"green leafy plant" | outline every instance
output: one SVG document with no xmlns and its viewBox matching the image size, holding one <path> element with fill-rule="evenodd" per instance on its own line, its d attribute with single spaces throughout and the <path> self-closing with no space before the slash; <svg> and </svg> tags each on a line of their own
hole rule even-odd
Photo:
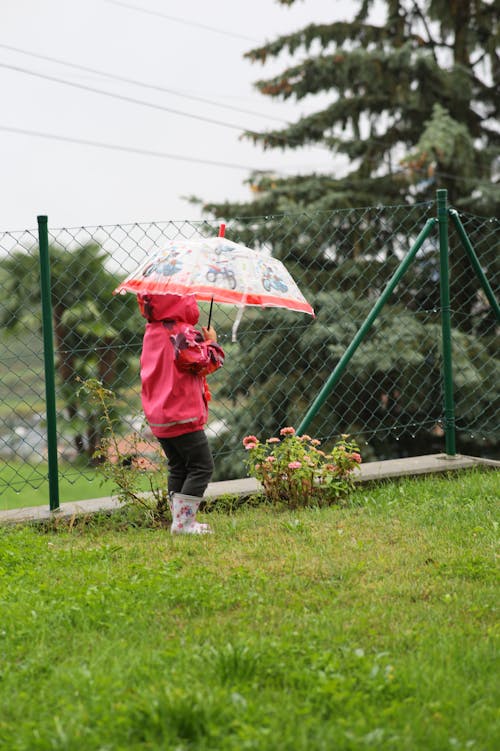
<svg viewBox="0 0 500 751">
<path fill-rule="evenodd" d="M 167 474 L 164 457 L 159 449 L 155 449 L 152 455 L 142 456 L 139 444 L 142 437 L 135 431 L 128 435 L 125 444 L 119 430 L 121 422 L 117 417 L 116 396 L 113 391 L 107 388 L 97 379 L 88 379 L 82 383 L 80 392 L 85 395 L 94 412 L 94 416 L 102 425 L 103 438 L 94 454 L 98 467 L 104 478 L 113 482 L 117 489 L 117 496 L 121 502 L 138 506 L 151 517 L 152 522 L 162 524 L 170 522 L 170 513 L 168 501 Z"/>
<path fill-rule="evenodd" d="M 336 443 L 331 451 L 325 452 L 320 448 L 321 442 L 307 435 L 298 436 L 293 427 L 285 427 L 280 430 L 280 437 L 272 437 L 263 442 L 253 435 L 246 436 L 243 440 L 243 445 L 248 453 L 247 464 L 250 474 L 261 482 L 266 496 L 271 503 L 284 504 L 290 509 L 314 504 L 327 505 L 350 492 L 354 484 L 354 470 L 362 462 L 357 444 L 345 435 Z"/>
</svg>

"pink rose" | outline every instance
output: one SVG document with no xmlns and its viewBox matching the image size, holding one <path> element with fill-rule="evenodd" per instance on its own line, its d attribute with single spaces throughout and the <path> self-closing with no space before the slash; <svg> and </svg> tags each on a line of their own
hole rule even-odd
<svg viewBox="0 0 500 751">
<path fill-rule="evenodd" d="M 288 464 L 288 468 L 292 469 L 296 469 L 301 468 L 302 465 L 301 462 L 297 461 L 293 461 Z"/>
<path fill-rule="evenodd" d="M 295 429 L 292 427 L 285 427 L 280 430 L 280 435 L 294 435 L 295 433 Z"/>
<path fill-rule="evenodd" d="M 266 440 L 267 443 L 270 444 L 280 443 L 280 439 L 276 437 L 272 437 Z"/>
<path fill-rule="evenodd" d="M 350 458 L 358 463 L 361 463 L 362 459 L 361 460 L 361 455 L 357 452 L 353 452 L 350 456 Z"/>
<path fill-rule="evenodd" d="M 255 444 L 251 447 L 254 448 L 259 442 L 257 437 L 253 435 L 249 435 L 244 438 L 242 442 L 244 447 L 248 449 L 248 444 Z"/>
<path fill-rule="evenodd" d="M 248 451 L 253 449 L 257 447 L 258 444 L 254 442 L 246 442 L 248 443 L 244 444 L 244 448 Z"/>
</svg>

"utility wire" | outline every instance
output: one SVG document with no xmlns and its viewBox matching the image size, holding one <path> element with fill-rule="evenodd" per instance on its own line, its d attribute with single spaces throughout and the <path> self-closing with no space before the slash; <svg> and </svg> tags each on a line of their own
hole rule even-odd
<svg viewBox="0 0 500 751">
<path fill-rule="evenodd" d="M 242 165 L 175 154 L 132 147 L 122 146 L 115 144 L 71 137 L 38 131 L 8 126 L 0 125 L 0 130 L 8 132 L 65 142 L 85 145 L 143 155 L 188 162 L 213 166 L 242 170 L 251 172 L 255 171 L 255 166 Z"/>
<path fill-rule="evenodd" d="M 94 93 L 99 94 L 123 101 L 144 106 L 182 116 L 191 118 L 229 128 L 242 132 L 246 127 L 229 123 L 199 115 L 189 113 L 179 110 L 132 97 L 114 93 L 91 86 L 70 81 L 22 67 L 0 62 L 0 67 L 36 77 Z"/>
<path fill-rule="evenodd" d="M 71 81 L 47 74 L 43 74 L 33 70 L 19 66 L 0 62 L 0 68 L 6 69 L 21 73 L 86 91 L 103 95 L 114 99 L 144 106 L 157 110 L 167 112 L 235 130 L 253 135 L 254 131 L 248 131 L 245 126 L 229 123 L 213 118 L 209 118 L 202 115 L 198 115 L 128 96 L 107 91 L 99 88 Z M 283 141 L 283 146 L 293 144 L 293 140 L 284 136 L 280 139 Z M 312 147 L 327 151 L 331 153 L 328 148 L 319 144 L 313 144 Z M 256 132 L 255 135 L 261 135 Z"/>
<path fill-rule="evenodd" d="M 246 171 L 252 173 L 269 173 L 277 176 L 290 177 L 282 170 L 276 170 L 271 167 L 258 169 L 255 165 L 251 166 L 192 157 L 164 152 L 131 147 L 86 139 L 81 139 L 67 136 L 3 125 L 0 124 L 0 131 L 9 132 L 22 135 L 38 137 L 58 141 L 90 146 L 117 151 L 193 163 Z M 460 176 L 436 170 L 433 177 L 444 177 L 464 182 L 470 182 L 470 179 L 465 179 Z M 494 185 L 494 183 L 484 180 L 478 180 L 474 185 Z M 411 171 L 427 175 L 427 169 L 412 169 Z M 392 176 L 407 172 L 406 168 L 393 171 Z M 322 174 L 326 177 L 331 176 L 328 172 Z M 301 176 L 294 173 L 292 177 Z"/>
<path fill-rule="evenodd" d="M 183 116 L 192 118 L 240 131 L 246 131 L 245 127 L 190 113 L 156 104 L 124 95 L 117 94 L 93 87 L 59 78 L 16 66 L 0 62 L 0 67 L 5 68 L 37 77 L 70 86 L 124 101 L 141 105 Z M 27 52 L 11 46 L 0 43 L 0 47 L 6 48 L 51 61 L 56 62 L 89 72 L 96 73 L 115 79 L 159 90 L 168 91 L 167 89 L 144 83 L 140 83 L 131 79 L 107 73 L 83 66 L 65 62 L 45 56 Z M 465 178 L 455 174 L 439 171 L 434 174 L 463 182 L 471 182 L 471 178 Z M 393 149 L 396 144 L 388 142 L 376 137 L 370 136 L 370 140 Z M 203 163 L 230 167 L 231 165 L 224 163 L 213 163 L 207 160 L 191 160 Z M 153 155 L 162 156 L 160 153 L 131 149 L 137 153 L 143 153 Z M 282 138 L 285 146 L 289 143 L 294 143 L 284 135 Z M 107 146 L 96 142 L 92 142 L 80 141 L 80 143 L 87 143 L 90 145 L 96 145 Z M 493 184 L 493 181 L 480 180 L 476 184 Z M 131 150 L 126 147 L 120 147 L 112 145 L 107 145 L 108 148 L 118 148 L 126 150 Z M 310 144 L 318 148 L 325 149 L 331 153 L 329 148 L 316 144 Z M 261 138 L 265 137 L 265 133 L 255 134 Z M 424 174 L 425 170 L 413 170 Z M 235 166 L 235 168 L 241 169 L 241 166 Z M 253 171 L 255 168 L 245 168 Z M 58 137 L 50 135 L 46 137 Z M 186 156 L 184 160 L 190 160 Z M 200 99 L 198 101 L 208 101 Z M 213 104 L 213 102 L 207 102 Z"/>
<path fill-rule="evenodd" d="M 234 39 L 237 38 L 254 43 L 260 44 L 261 41 L 238 33 L 227 30 L 223 30 L 218 28 L 172 16 L 161 12 L 148 9 L 118 0 L 104 0 L 105 2 L 145 14 L 163 18 L 178 23 L 193 27 L 196 27 L 226 36 Z"/>
<path fill-rule="evenodd" d="M 254 166 L 250 166 L 192 157 L 164 152 L 124 146 L 86 139 L 82 139 L 60 135 L 8 126 L 0 125 L 0 131 L 9 132 L 22 135 L 38 137 L 58 141 L 90 146 L 117 151 L 180 161 L 246 171 L 252 173 L 263 172 L 285 177 L 291 176 L 281 170 L 275 170 L 270 167 L 265 169 L 258 170 Z M 445 177 L 465 182 L 465 178 L 436 170 L 433 177 Z M 492 183 L 485 181 L 478 181 L 475 185 L 491 185 Z M 405 173 L 406 169 L 401 169 L 391 173 L 395 175 Z M 427 170 L 423 169 L 412 170 L 418 173 L 427 174 Z M 329 173 L 324 173 L 327 178 Z"/>
<path fill-rule="evenodd" d="M 110 92 L 83 84 L 69 81 L 57 77 L 39 73 L 32 70 L 0 62 L 0 67 L 58 83 L 136 104 L 207 122 L 240 131 L 245 130 L 243 126 L 227 123 L 200 115 L 196 115 L 131 97 Z M 248 169 L 254 172 L 254 167 L 249 168 L 225 163 L 212 162 L 208 160 L 197 160 L 186 157 L 178 157 L 157 152 L 152 152 L 145 150 L 130 149 L 126 147 L 121 147 L 110 144 L 103 144 L 98 142 L 74 141 L 98 146 L 123 150 L 130 150 L 138 153 L 182 159 L 184 161 L 193 161 L 208 164 L 215 164 L 219 166 L 233 167 L 239 169 Z M 453 179 L 463 182 L 471 181 L 458 175 L 439 171 L 436 175 Z M 60 138 L 57 136 L 30 131 L 23 131 L 28 134 L 51 138 Z M 285 146 L 292 141 L 284 136 L 283 141 Z M 487 181 L 480 180 L 476 184 L 492 184 Z M 60 136 L 61 140 L 73 140 L 68 137 Z M 379 143 L 384 144 L 384 140 L 373 138 Z M 258 134 L 260 138 L 264 134 Z M 266 168 L 266 172 L 271 171 Z M 423 172 L 423 170 L 413 170 Z"/>
<path fill-rule="evenodd" d="M 0 48 L 15 52 L 21 54 L 61 65 L 85 72 L 99 75 L 114 80 L 157 91 L 174 95 L 183 98 L 254 116 L 264 117 L 269 120 L 273 120 L 286 124 L 286 121 L 281 118 L 270 116 L 250 110 L 219 102 L 209 99 L 193 95 L 189 95 L 169 88 L 122 76 L 97 69 L 63 60 L 53 57 L 28 51 L 8 44 L 0 43 Z"/>
<path fill-rule="evenodd" d="M 61 135 L 25 129 L 13 126 L 0 125 L 0 130 L 17 134 L 44 138 L 59 141 L 92 146 L 119 151 L 176 160 L 242 170 L 253 173 L 270 173 L 274 175 L 291 176 L 283 170 L 276 170 L 271 167 L 263 168 L 256 168 L 255 165 L 251 166 L 192 157 L 175 154 L 119 145 L 86 139 L 82 139 Z M 296 168 L 289 167 L 290 170 L 294 169 L 294 175 Z"/>
</svg>

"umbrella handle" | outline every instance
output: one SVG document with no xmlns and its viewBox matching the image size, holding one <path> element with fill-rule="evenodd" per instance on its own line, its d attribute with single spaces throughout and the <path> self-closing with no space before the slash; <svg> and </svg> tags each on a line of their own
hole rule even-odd
<svg viewBox="0 0 500 751">
<path fill-rule="evenodd" d="M 211 299 L 209 314 L 208 323 L 207 328 L 210 328 L 212 314 L 213 304 L 213 296 Z M 221 223 L 219 229 L 219 237 L 224 237 L 225 233 L 225 227 L 226 227 L 225 223 Z"/>
<path fill-rule="evenodd" d="M 211 299 L 209 314 L 208 323 L 207 328 L 210 328 L 212 314 L 213 304 L 213 296 Z M 225 233 L 225 229 L 226 227 L 225 223 L 221 223 L 219 229 L 219 237 L 224 237 Z"/>
<path fill-rule="evenodd" d="M 209 315 L 207 328 L 209 329 L 211 324 L 212 311 L 213 307 L 213 302 L 214 298 L 212 296 L 211 300 L 209 312 Z"/>
</svg>

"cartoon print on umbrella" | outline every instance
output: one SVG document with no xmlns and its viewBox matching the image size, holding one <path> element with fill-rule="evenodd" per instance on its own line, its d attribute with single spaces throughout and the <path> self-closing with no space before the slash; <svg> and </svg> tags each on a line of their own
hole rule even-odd
<svg viewBox="0 0 500 751">
<path fill-rule="evenodd" d="M 278 292 L 285 293 L 288 291 L 288 287 L 283 281 L 279 275 L 275 274 L 273 270 L 270 266 L 266 266 L 262 278 L 262 283 L 265 290 L 269 292 L 273 289 L 277 290 Z"/>
<path fill-rule="evenodd" d="M 207 281 L 217 284 L 219 275 L 222 276 L 222 283 L 227 282 L 227 286 L 232 290 L 236 289 L 237 284 L 236 277 L 228 259 L 220 258 L 220 255 L 218 261 L 214 261 L 210 262 L 206 277 Z"/>
<path fill-rule="evenodd" d="M 180 256 L 180 250 L 172 249 L 164 259 L 159 259 L 144 269 L 143 275 L 146 277 L 156 274 L 160 276 L 172 276 L 181 270 L 183 266 Z"/>
</svg>

